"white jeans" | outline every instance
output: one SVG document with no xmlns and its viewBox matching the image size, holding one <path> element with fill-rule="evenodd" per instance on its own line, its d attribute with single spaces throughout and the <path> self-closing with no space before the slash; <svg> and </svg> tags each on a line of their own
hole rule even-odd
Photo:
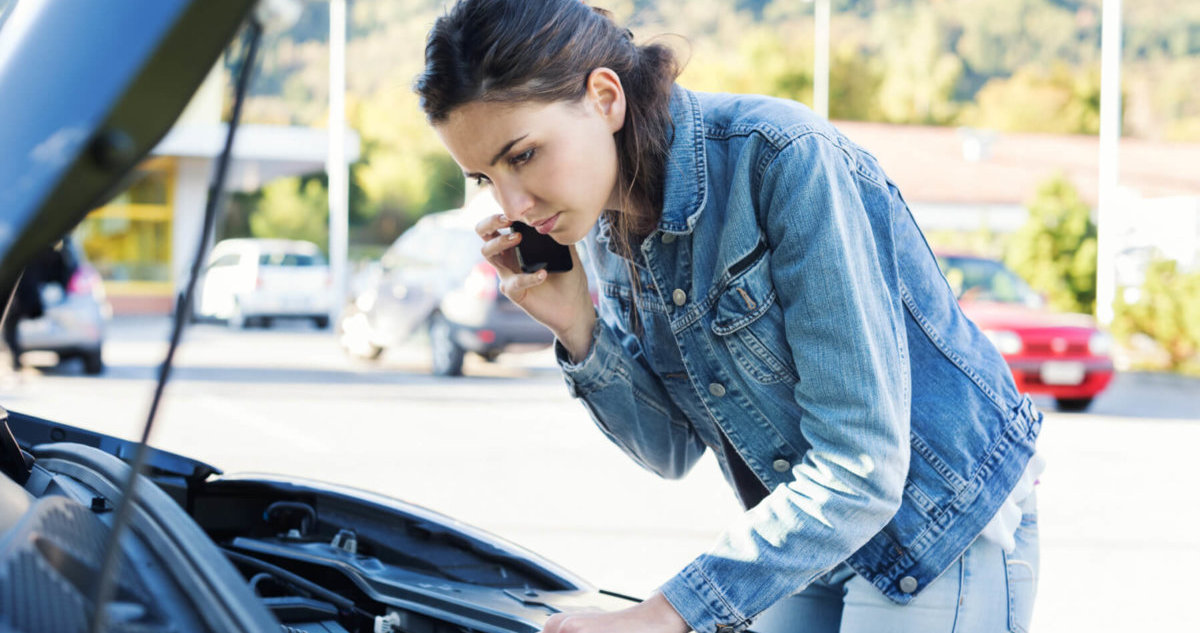
<svg viewBox="0 0 1200 633">
<path fill-rule="evenodd" d="M 1016 548 L 1009 555 L 998 544 L 978 538 L 957 561 L 907 605 L 901 606 L 890 601 L 871 585 L 843 564 L 823 576 L 804 590 L 780 601 L 757 617 L 750 631 L 761 633 L 1024 633 L 1028 631 L 1037 586 L 1039 562 L 1036 500 L 1032 493 L 1022 505 L 1023 515 L 1015 536 Z"/>
</svg>

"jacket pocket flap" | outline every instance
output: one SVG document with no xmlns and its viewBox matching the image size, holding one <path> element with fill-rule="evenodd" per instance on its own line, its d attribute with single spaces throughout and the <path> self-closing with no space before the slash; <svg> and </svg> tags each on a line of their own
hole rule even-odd
<svg viewBox="0 0 1200 633">
<path fill-rule="evenodd" d="M 734 332 L 761 317 L 775 300 L 776 296 L 770 274 L 767 254 L 764 248 L 763 252 L 755 251 L 757 258 L 746 265 L 735 267 L 740 269 L 738 275 L 729 281 L 718 297 L 711 329 L 715 334 L 724 336 Z"/>
</svg>

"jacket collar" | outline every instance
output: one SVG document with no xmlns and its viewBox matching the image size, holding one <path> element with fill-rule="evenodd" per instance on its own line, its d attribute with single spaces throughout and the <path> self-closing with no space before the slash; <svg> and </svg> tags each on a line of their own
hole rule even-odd
<svg viewBox="0 0 1200 633">
<path fill-rule="evenodd" d="M 669 110 L 672 123 L 671 137 L 664 172 L 663 206 L 658 227 L 660 231 L 681 235 L 691 233 L 705 202 L 707 194 L 707 169 L 702 110 L 699 101 L 693 92 L 675 84 L 672 88 Z M 606 214 L 601 214 L 597 226 L 597 241 L 606 245 L 611 252 L 617 253 L 611 242 L 611 226 Z"/>
<path fill-rule="evenodd" d="M 707 167 L 704 137 L 703 114 L 699 101 L 694 93 L 676 84 L 673 88 L 669 106 L 673 127 L 673 132 L 664 171 L 664 191 L 662 212 L 658 226 L 661 231 L 678 234 L 687 234 L 692 231 L 707 198 Z"/>
</svg>

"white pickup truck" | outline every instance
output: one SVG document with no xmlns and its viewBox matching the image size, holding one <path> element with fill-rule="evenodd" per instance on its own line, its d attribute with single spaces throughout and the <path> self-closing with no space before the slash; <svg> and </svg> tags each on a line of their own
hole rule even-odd
<svg viewBox="0 0 1200 633">
<path fill-rule="evenodd" d="M 331 303 L 332 278 L 326 259 L 318 247 L 311 242 L 279 239 L 237 238 L 220 241 L 214 246 L 199 284 L 200 291 L 193 311 L 197 318 L 223 320 L 232 328 L 242 328 L 257 324 L 267 328 L 275 318 L 307 318 L 323 329 L 328 326 Z"/>
</svg>

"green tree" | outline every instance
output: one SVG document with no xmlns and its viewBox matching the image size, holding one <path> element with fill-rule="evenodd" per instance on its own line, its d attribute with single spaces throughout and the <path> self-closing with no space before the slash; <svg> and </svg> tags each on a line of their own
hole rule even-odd
<svg viewBox="0 0 1200 633">
<path fill-rule="evenodd" d="M 1128 303 L 1122 293 L 1118 293 L 1114 306 L 1113 334 L 1127 341 L 1135 334 L 1144 334 L 1155 340 L 1168 354 L 1171 369 L 1200 374 L 1200 272 L 1184 273 L 1173 260 L 1159 259 L 1150 263 L 1136 301 Z"/>
<path fill-rule="evenodd" d="M 885 63 L 878 97 L 883 116 L 887 121 L 899 123 L 947 124 L 955 120 L 960 106 L 954 99 L 959 83 L 963 77 L 964 67 L 960 58 L 947 50 L 952 35 L 947 24 L 941 22 L 934 13 L 922 12 L 901 13 L 878 23 L 880 39 L 886 43 L 879 52 Z M 885 37 L 887 33 L 904 33 L 903 37 Z"/>
<path fill-rule="evenodd" d="M 1011 77 L 990 80 L 976 96 L 976 104 L 963 113 L 963 122 L 969 125 L 1006 131 L 1034 132 L 1064 134 L 1097 134 L 1099 126 L 1100 78 L 1098 68 L 1084 74 L 1061 64 L 1055 64 L 1049 71 L 1040 66 L 1024 67 Z"/>
<path fill-rule="evenodd" d="M 1088 205 L 1081 199 L 1077 190 L 1064 176 L 1059 175 L 1043 183 L 1028 206 L 1028 221 L 1010 238 L 1005 256 L 1006 263 L 1035 289 L 1047 296 L 1052 307 L 1065 311 L 1091 313 L 1095 310 L 1096 282 L 1097 229 L 1091 218 Z"/>
<path fill-rule="evenodd" d="M 298 178 L 293 177 L 276 180 L 263 187 L 261 199 L 249 219 L 250 233 L 256 237 L 269 237 L 308 240 L 327 250 L 328 238 L 328 199 L 326 190 L 319 178 L 314 177 Z"/>
</svg>

